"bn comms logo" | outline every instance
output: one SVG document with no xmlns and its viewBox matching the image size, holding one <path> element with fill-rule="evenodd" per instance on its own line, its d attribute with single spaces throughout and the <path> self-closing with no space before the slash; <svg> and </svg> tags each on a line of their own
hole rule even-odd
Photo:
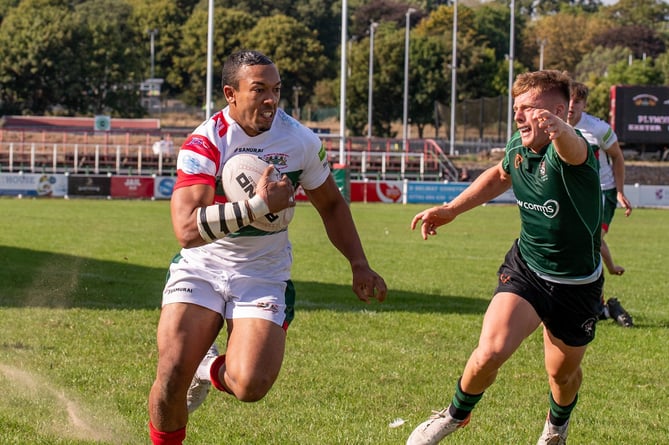
<svg viewBox="0 0 669 445">
<path fill-rule="evenodd" d="M 539 212 L 543 214 L 546 217 L 550 219 L 554 218 L 559 212 L 559 203 L 554 200 L 548 200 L 543 204 L 539 204 L 533 203 L 517 200 L 517 204 L 522 209 Z"/>
</svg>

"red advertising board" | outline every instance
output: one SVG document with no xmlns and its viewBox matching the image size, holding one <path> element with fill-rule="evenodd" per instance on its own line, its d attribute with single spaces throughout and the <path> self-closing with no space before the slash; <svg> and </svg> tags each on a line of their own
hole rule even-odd
<svg viewBox="0 0 669 445">
<path fill-rule="evenodd" d="M 154 177 L 128 176 L 113 176 L 111 179 L 111 196 L 114 198 L 152 198 L 154 195 Z"/>
<path fill-rule="evenodd" d="M 403 185 L 402 181 L 351 181 L 351 202 L 374 202 L 395 203 L 402 202 L 403 189 Z"/>
</svg>

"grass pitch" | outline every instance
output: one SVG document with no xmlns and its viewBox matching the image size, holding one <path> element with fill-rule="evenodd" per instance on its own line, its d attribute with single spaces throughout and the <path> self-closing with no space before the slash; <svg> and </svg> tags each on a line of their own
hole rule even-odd
<svg viewBox="0 0 669 445">
<path fill-rule="evenodd" d="M 483 206 L 463 215 L 427 242 L 408 228 L 411 219 L 424 205 L 355 204 L 351 207 L 371 264 L 385 278 L 390 290 L 386 303 L 364 305 L 351 293 L 349 265 L 328 242 L 316 212 L 307 204 L 298 205 L 291 229 L 295 258 L 293 276 L 298 294 L 296 318 L 289 330 L 285 362 L 280 377 L 269 395 L 259 403 L 245 404 L 213 391 L 203 406 L 191 416 L 186 444 L 401 444 L 415 426 L 450 401 L 456 380 L 478 338 L 480 323 L 496 281 L 495 271 L 520 228 L 514 206 Z M 0 199 L 0 444 L 148 444 L 146 400 L 156 367 L 155 333 L 165 269 L 178 247 L 171 230 L 168 202 L 137 201 Z M 615 259 L 628 270 L 622 277 L 607 276 L 606 295 L 618 297 L 634 318 L 635 328 L 625 329 L 610 321 L 599 322 L 597 336 L 584 359 L 584 382 L 570 432 L 570 444 L 662 444 L 669 436 L 666 338 L 669 327 L 669 287 L 666 273 L 669 213 L 665 210 L 636 209 L 629 219 L 618 213 L 607 238 Z M 540 331 L 534 333 L 504 367 L 474 412 L 471 424 L 443 442 L 457 444 L 530 444 L 540 435 L 548 405 Z M 405 424 L 390 428 L 397 418 Z"/>
</svg>

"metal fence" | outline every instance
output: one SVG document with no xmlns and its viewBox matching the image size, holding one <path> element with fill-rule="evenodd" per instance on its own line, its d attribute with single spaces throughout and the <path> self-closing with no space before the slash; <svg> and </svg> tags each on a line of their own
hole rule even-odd
<svg viewBox="0 0 669 445">
<path fill-rule="evenodd" d="M 0 142 L 0 172 L 97 174 L 118 175 L 176 175 L 176 150 L 156 150 L 156 142 L 149 144 L 101 144 L 29 142 Z M 453 181 L 458 180 L 459 172 L 446 154 L 450 148 L 432 139 L 411 139 L 405 152 L 399 139 L 368 138 L 347 138 L 342 160 L 338 136 L 322 135 L 322 140 L 332 164 L 344 163 L 349 170 L 352 178 L 428 180 Z M 458 145 L 457 151 L 470 149 L 474 146 Z M 478 143 L 476 149 L 483 149 Z"/>
</svg>

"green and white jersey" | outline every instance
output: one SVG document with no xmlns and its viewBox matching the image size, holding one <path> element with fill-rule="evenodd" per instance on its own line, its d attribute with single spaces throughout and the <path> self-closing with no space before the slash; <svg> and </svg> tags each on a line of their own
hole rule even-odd
<svg viewBox="0 0 669 445">
<path fill-rule="evenodd" d="M 543 148 L 540 153 L 536 153 L 522 145 L 520 133 L 516 132 L 507 144 L 503 164 L 504 170 L 511 176 L 514 195 L 520 212 L 521 228 L 518 245 L 521 253 L 528 266 L 543 278 L 554 282 L 580 284 L 591 282 L 597 279 L 601 272 L 601 259 L 600 254 L 601 208 L 602 202 L 597 159 L 590 148 L 586 162 L 577 166 L 568 165 L 558 155 L 552 143 Z"/>
<path fill-rule="evenodd" d="M 609 124 L 593 116 L 583 112 L 580 121 L 573 127 L 580 131 L 583 136 L 593 148 L 595 150 L 599 163 L 600 185 L 603 190 L 615 189 L 616 185 L 611 163 L 611 160 L 606 151 L 617 141 L 617 137 Z"/>
</svg>

